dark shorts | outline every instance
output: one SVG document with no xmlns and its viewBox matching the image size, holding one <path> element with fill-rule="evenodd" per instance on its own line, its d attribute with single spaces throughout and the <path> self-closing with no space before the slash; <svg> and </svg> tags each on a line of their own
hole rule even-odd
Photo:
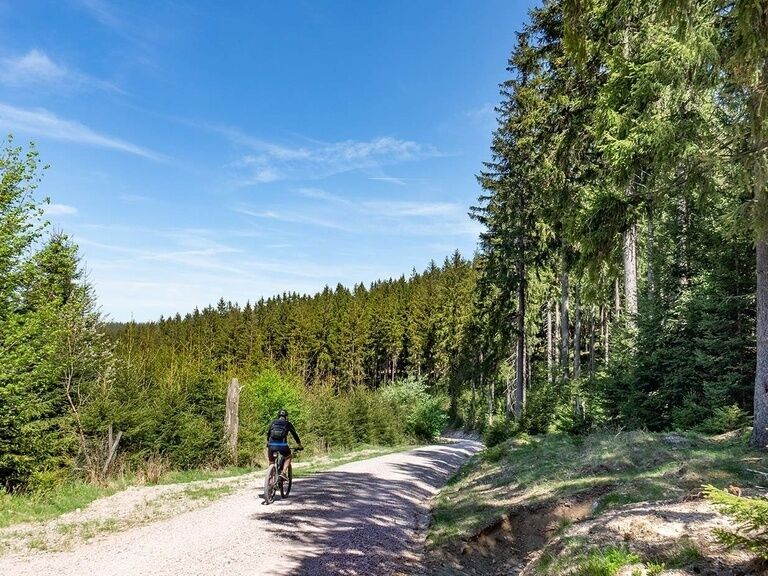
<svg viewBox="0 0 768 576">
<path fill-rule="evenodd" d="M 280 452 L 284 457 L 288 457 L 292 454 L 290 448 L 286 445 L 268 445 L 267 449 L 269 462 L 272 464 L 275 460 L 274 452 Z"/>
</svg>

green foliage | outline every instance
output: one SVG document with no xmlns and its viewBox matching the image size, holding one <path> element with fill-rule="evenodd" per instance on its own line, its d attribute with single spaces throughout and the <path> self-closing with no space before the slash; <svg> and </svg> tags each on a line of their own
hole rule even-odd
<svg viewBox="0 0 768 576">
<path fill-rule="evenodd" d="M 517 423 L 513 420 L 503 416 L 495 418 L 490 424 L 486 425 L 483 431 L 483 440 L 488 449 L 496 446 L 516 435 L 518 431 Z"/>
<path fill-rule="evenodd" d="M 752 498 L 736 496 L 707 484 L 704 488 L 705 495 L 718 509 L 735 520 L 738 525 L 737 531 L 730 531 L 716 528 L 715 533 L 718 539 L 729 547 L 737 547 L 751 551 L 764 559 L 768 559 L 768 500 L 761 498 Z"/>
<path fill-rule="evenodd" d="M 32 148 L 25 154 L 9 140 L 0 151 L 0 367 L 0 486 L 8 490 L 45 489 L 67 478 L 74 466 L 94 456 L 87 448 L 88 433 L 80 417 L 84 400 L 96 386 L 110 386 L 110 352 L 100 333 L 100 322 L 92 292 L 83 277 L 75 245 L 62 233 L 47 233 L 47 223 L 42 220 L 44 202 L 35 197 L 41 169 L 36 151 Z"/>
<path fill-rule="evenodd" d="M 640 559 L 638 555 L 631 552 L 625 548 L 610 547 L 604 550 L 593 550 L 580 561 L 574 573 L 578 576 L 614 576 L 622 567 L 638 563 Z"/>
<path fill-rule="evenodd" d="M 389 385 L 382 389 L 382 395 L 384 399 L 392 404 L 396 411 L 404 417 L 406 433 L 422 440 L 430 440 L 439 435 L 447 422 L 448 417 L 443 407 L 444 402 L 441 398 L 430 395 L 425 380 L 416 378 L 408 378 Z"/>
<path fill-rule="evenodd" d="M 734 404 L 729 406 L 715 408 L 714 414 L 705 419 L 698 428 L 702 433 L 717 434 L 742 429 L 750 425 L 751 419 L 749 415 L 737 405 Z"/>
</svg>

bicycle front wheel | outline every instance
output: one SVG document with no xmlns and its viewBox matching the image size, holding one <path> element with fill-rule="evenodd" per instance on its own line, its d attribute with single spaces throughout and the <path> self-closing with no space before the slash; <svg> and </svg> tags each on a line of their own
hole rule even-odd
<svg viewBox="0 0 768 576">
<path fill-rule="evenodd" d="M 273 502 L 277 486 L 277 471 L 275 465 L 271 464 L 267 470 L 264 482 L 264 492 L 263 497 L 266 504 L 270 504 Z"/>
<path fill-rule="evenodd" d="M 280 484 L 281 497 L 284 498 L 288 496 L 290 492 L 292 484 L 292 467 L 288 467 L 287 474 L 287 480 L 283 480 Z"/>
</svg>

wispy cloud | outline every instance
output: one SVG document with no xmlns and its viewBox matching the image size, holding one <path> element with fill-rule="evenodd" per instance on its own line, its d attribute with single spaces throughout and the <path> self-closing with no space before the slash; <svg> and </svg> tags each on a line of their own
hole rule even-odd
<svg viewBox="0 0 768 576">
<path fill-rule="evenodd" d="M 352 208 L 359 212 L 394 217 L 431 217 L 463 215 L 466 211 L 464 206 L 457 203 L 420 201 L 366 201 L 356 203 L 352 201 L 318 188 L 301 188 L 296 192 L 303 197 L 324 201 L 328 203 Z"/>
<path fill-rule="evenodd" d="M 108 28 L 126 40 L 138 47 L 145 50 L 149 48 L 149 40 L 155 31 L 151 26 L 151 21 L 147 19 L 143 22 L 144 26 L 140 26 L 128 19 L 126 15 L 113 3 L 103 0 L 74 0 L 74 3 L 104 27 Z"/>
<path fill-rule="evenodd" d="M 44 207 L 44 211 L 46 215 L 70 215 L 75 214 L 79 211 L 75 207 L 63 204 L 54 203 L 48 205 Z"/>
<path fill-rule="evenodd" d="M 148 197 L 143 195 L 135 194 L 124 194 L 119 197 L 123 202 L 130 203 L 141 203 L 146 202 L 152 200 Z"/>
<path fill-rule="evenodd" d="M 245 186 L 284 180 L 319 180 L 339 173 L 361 170 L 376 171 L 383 166 L 405 162 L 440 154 L 433 146 L 420 144 L 416 142 L 389 137 L 381 137 L 366 141 L 347 140 L 333 143 L 309 141 L 293 146 L 278 144 L 251 137 L 234 129 L 205 126 L 224 135 L 233 142 L 249 148 L 251 152 L 244 155 L 231 165 L 240 171 L 239 183 Z"/>
<path fill-rule="evenodd" d="M 306 198 L 324 201 L 328 203 L 345 206 L 352 206 L 353 202 L 335 194 L 330 193 L 322 189 L 316 188 L 299 188 L 298 194 Z"/>
<path fill-rule="evenodd" d="M 239 207 L 234 210 L 245 215 L 257 218 L 273 220 L 289 223 L 315 226 L 349 232 L 355 230 L 348 226 L 329 219 L 318 218 L 296 213 L 291 213 L 283 211 L 274 211 L 270 210 L 262 211 L 255 210 L 245 207 Z"/>
<path fill-rule="evenodd" d="M 367 179 L 375 181 L 381 181 L 396 184 L 402 186 L 406 185 L 405 179 L 396 177 L 370 177 Z"/>
<path fill-rule="evenodd" d="M 25 109 L 16 107 L 0 102 L 0 124 L 5 130 L 16 131 L 33 136 L 73 142 L 86 145 L 115 150 L 143 157 L 160 162 L 163 158 L 150 150 L 130 143 L 123 140 L 99 133 L 78 122 L 62 119 L 43 109 Z"/>
<path fill-rule="evenodd" d="M 401 217 L 407 216 L 422 217 L 447 216 L 460 214 L 464 209 L 461 205 L 454 203 L 430 202 L 396 201 L 371 201 L 362 204 L 366 211 L 386 216 Z"/>
<path fill-rule="evenodd" d="M 94 78 L 88 75 L 55 62 L 43 51 L 33 49 L 25 54 L 18 56 L 7 56 L 0 59 L 0 83 L 14 88 L 27 87 L 38 88 L 42 86 L 71 89 L 76 88 L 94 88 L 117 92 L 122 92 L 114 84 Z"/>
</svg>

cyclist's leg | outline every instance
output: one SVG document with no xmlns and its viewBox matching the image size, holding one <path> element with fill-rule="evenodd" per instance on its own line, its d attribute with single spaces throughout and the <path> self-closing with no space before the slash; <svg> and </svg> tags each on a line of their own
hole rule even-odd
<svg viewBox="0 0 768 576">
<path fill-rule="evenodd" d="M 282 470 L 282 474 L 287 477 L 288 471 L 290 467 L 292 458 L 291 450 L 287 448 L 282 452 L 285 458 Z"/>
</svg>

